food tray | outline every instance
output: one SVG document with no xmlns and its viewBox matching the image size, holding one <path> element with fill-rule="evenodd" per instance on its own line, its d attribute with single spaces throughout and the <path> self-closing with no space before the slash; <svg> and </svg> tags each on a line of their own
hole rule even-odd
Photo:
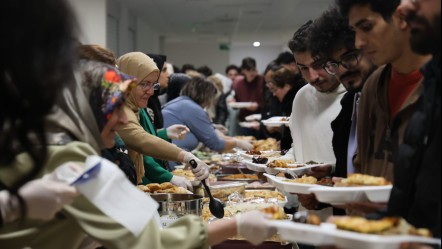
<svg viewBox="0 0 442 249">
<path fill-rule="evenodd" d="M 308 184 L 285 182 L 286 179 L 267 174 L 263 174 L 268 178 L 268 181 L 272 184 L 278 189 L 282 191 L 295 194 L 309 194 L 313 193 L 309 190 L 315 187 L 320 188 L 329 188 L 331 187 L 319 186 L 321 185 Z"/>
<path fill-rule="evenodd" d="M 318 201 L 325 203 L 329 203 L 333 205 L 340 205 L 349 203 L 360 202 L 369 202 L 387 203 L 389 199 L 392 188 L 390 184 L 389 186 L 384 186 L 350 187 L 331 187 L 327 188 L 321 187 L 314 187 L 309 190 L 310 192 L 314 193 Z"/>
</svg>

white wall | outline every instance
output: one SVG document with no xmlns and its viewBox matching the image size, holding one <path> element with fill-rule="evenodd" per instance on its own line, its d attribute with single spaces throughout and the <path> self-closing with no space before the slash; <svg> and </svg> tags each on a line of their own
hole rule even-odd
<svg viewBox="0 0 442 249">
<path fill-rule="evenodd" d="M 141 18 L 137 18 L 137 47 L 138 51 L 144 52 L 147 53 L 164 53 L 164 51 L 160 51 L 160 38 L 158 34 L 142 19 Z"/>
<path fill-rule="evenodd" d="M 260 47 L 256 48 L 250 45 L 232 45 L 231 47 L 229 64 L 234 64 L 240 66 L 243 59 L 247 57 L 251 57 L 255 59 L 257 63 L 257 67 L 259 74 L 263 74 L 265 69 L 270 62 L 276 59 L 279 54 L 284 51 L 282 47 L 277 45 L 266 46 L 264 45 Z"/>
<path fill-rule="evenodd" d="M 190 42 L 168 42 L 166 41 L 164 45 L 164 52 L 168 57 L 168 61 L 181 68 L 182 65 L 188 63 L 195 65 L 197 68 L 201 66 L 207 65 L 215 72 L 224 73 L 226 67 L 229 63 L 229 59 L 230 55 L 229 51 L 221 51 L 219 48 L 219 43 L 209 42 L 200 43 Z"/>
<path fill-rule="evenodd" d="M 79 38 L 82 43 L 89 44 L 98 44 L 106 47 L 106 0 L 69 0 L 74 9 L 77 15 L 77 19 L 79 24 L 81 33 Z"/>
</svg>

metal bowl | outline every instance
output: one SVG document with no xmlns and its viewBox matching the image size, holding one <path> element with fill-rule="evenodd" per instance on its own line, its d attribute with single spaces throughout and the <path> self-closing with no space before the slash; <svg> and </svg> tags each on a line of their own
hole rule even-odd
<svg viewBox="0 0 442 249">
<path fill-rule="evenodd" d="M 203 197 L 199 195 L 187 194 L 155 194 L 150 196 L 159 203 L 158 213 L 162 216 L 171 215 L 175 215 L 179 217 L 190 214 L 194 215 L 201 216 L 203 207 Z"/>
</svg>

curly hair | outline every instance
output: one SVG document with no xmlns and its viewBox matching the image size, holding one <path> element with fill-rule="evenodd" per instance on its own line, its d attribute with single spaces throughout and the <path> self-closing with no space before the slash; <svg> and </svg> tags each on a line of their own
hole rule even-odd
<svg viewBox="0 0 442 249">
<path fill-rule="evenodd" d="M 327 58 L 331 57 L 333 53 L 341 49 L 345 48 L 350 50 L 355 48 L 355 32 L 349 27 L 348 23 L 348 19 L 342 15 L 336 7 L 332 7 L 321 15 L 318 19 L 316 19 L 313 26 L 311 30 L 311 51 L 313 57 Z"/>
<path fill-rule="evenodd" d="M 348 16 L 349 13 L 352 7 L 357 6 L 364 6 L 369 5 L 374 12 L 381 14 L 383 18 L 387 21 L 391 20 L 393 14 L 401 3 L 401 0 L 336 0 L 336 3 L 339 8 L 341 12 L 344 16 Z"/>
<path fill-rule="evenodd" d="M 310 50 L 310 36 L 311 32 L 310 31 L 312 27 L 313 21 L 310 20 L 307 22 L 298 29 L 294 34 L 293 38 L 289 41 L 288 45 L 290 49 L 293 53 L 298 52 L 305 52 L 309 50 Z"/>
<path fill-rule="evenodd" d="M 0 112 L 0 165 L 8 165 L 13 162 L 17 155 L 24 152 L 28 153 L 33 162 L 33 167 L 29 174 L 21 178 L 12 186 L 8 186 L 13 194 L 22 185 L 36 176 L 43 168 L 47 153 L 45 135 L 45 117 L 49 114 L 64 83 L 70 81 L 76 56 L 76 25 L 74 16 L 70 7 L 65 0 L 41 0 L 37 1 L 21 0 L 2 0 L 2 7 L 3 12 L 0 16 L 0 29 L 4 34 L 8 34 L 8 38 L 1 41 L 0 52 L 2 59 L 0 63 L 0 101 L 3 108 Z"/>
</svg>

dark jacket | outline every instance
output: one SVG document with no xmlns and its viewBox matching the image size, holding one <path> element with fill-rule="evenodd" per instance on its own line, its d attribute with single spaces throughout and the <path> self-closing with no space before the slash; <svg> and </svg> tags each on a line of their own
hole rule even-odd
<svg viewBox="0 0 442 249">
<path fill-rule="evenodd" d="M 218 124 L 225 125 L 229 115 L 227 104 L 226 100 L 230 93 L 229 91 L 229 93 L 221 95 L 218 100 L 215 107 L 215 118 L 213 119 L 213 123 L 216 124 Z"/>
<path fill-rule="evenodd" d="M 422 70 L 425 78 L 423 85 L 424 89 L 419 100 L 417 112 L 413 116 L 409 123 L 404 136 L 404 142 L 395 149 L 395 163 L 394 174 L 395 180 L 388 207 L 389 215 L 399 216 L 403 217 L 410 223 L 419 228 L 429 228 L 432 232 L 434 236 L 440 238 L 441 234 L 441 80 L 440 73 L 441 67 L 440 58 L 432 61 Z M 396 120 L 393 126 L 394 136 L 398 140 L 397 128 L 399 120 Z"/>
<path fill-rule="evenodd" d="M 293 102 L 296 95 L 300 88 L 292 88 L 286 95 L 283 100 L 281 104 L 282 110 L 281 116 L 288 117 L 290 117 L 292 112 Z M 284 128 L 281 135 L 281 150 L 289 150 L 292 146 L 293 141 L 291 135 L 289 127 L 284 127 Z"/>
<path fill-rule="evenodd" d="M 158 97 L 159 97 L 160 93 L 161 90 L 156 90 L 154 95 L 149 98 L 147 107 L 151 109 L 152 110 L 154 114 L 154 118 L 153 122 L 154 126 L 157 130 L 165 128 L 164 127 L 164 121 L 163 116 L 161 110 L 161 104 Z"/>
<path fill-rule="evenodd" d="M 341 101 L 341 105 L 342 107 L 341 111 L 335 120 L 331 123 L 331 127 L 333 131 L 333 137 L 332 144 L 336 159 L 335 177 L 347 177 L 347 162 L 348 148 L 349 138 L 352 122 L 353 111 L 354 103 L 354 99 L 357 92 L 347 92 L 344 96 Z"/>
</svg>

